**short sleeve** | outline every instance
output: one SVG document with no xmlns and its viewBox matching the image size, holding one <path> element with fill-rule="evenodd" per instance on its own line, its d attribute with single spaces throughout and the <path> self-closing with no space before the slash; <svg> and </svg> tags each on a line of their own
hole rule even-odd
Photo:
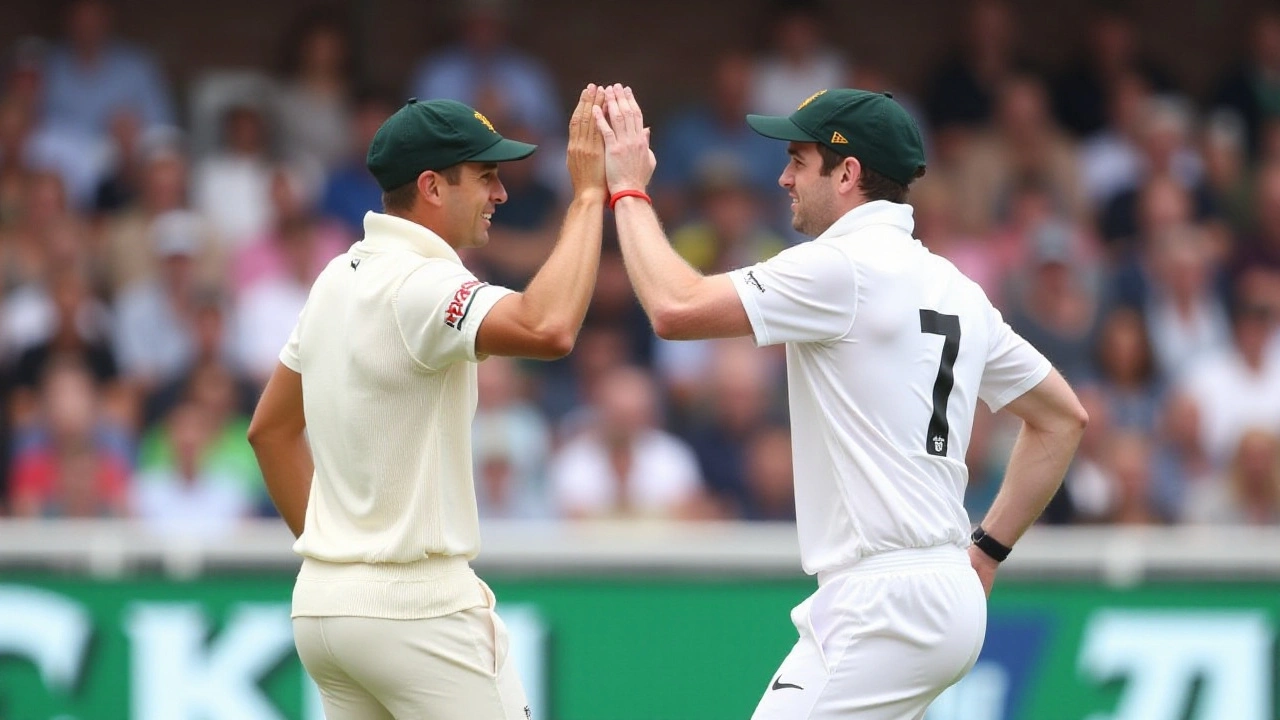
<svg viewBox="0 0 1280 720">
<path fill-rule="evenodd" d="M 853 323 L 857 296 L 856 279 L 851 262 L 840 250 L 820 242 L 809 242 L 785 250 L 767 261 L 728 273 L 750 320 L 756 344 L 760 346 L 792 342 L 818 342 L 836 339 L 846 334 Z"/>
<path fill-rule="evenodd" d="M 397 323 L 407 350 L 420 364 L 437 371 L 455 362 L 478 360 L 475 350 L 476 334 L 486 315 L 498 301 L 513 291 L 480 281 L 462 266 L 447 260 L 434 260 L 426 263 L 409 275 L 397 291 L 393 304 Z"/>
<path fill-rule="evenodd" d="M 295 372 L 301 374 L 302 370 L 300 354 L 300 328 L 302 317 L 305 312 L 305 305 L 304 309 L 300 312 L 299 317 L 294 326 L 285 345 L 280 352 L 279 357 L 280 362 L 286 367 Z"/>
<path fill-rule="evenodd" d="M 994 307 L 989 306 L 991 332 L 988 352 L 978 396 L 988 405 L 992 412 L 996 412 L 1040 383 L 1050 373 L 1051 365 L 1047 359 L 1026 340 L 1013 331 Z"/>
</svg>

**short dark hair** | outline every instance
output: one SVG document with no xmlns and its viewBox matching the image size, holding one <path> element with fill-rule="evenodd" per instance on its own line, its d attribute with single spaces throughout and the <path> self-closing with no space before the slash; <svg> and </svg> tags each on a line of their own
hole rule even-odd
<svg viewBox="0 0 1280 720">
<path fill-rule="evenodd" d="M 863 164 L 857 185 L 867 201 L 882 200 L 905 204 L 910 185 L 893 180 Z M 847 158 L 821 143 L 815 144 L 822 161 L 820 172 L 822 176 L 828 176 Z M 925 173 L 922 166 L 914 177 L 919 178 Z"/>
<path fill-rule="evenodd" d="M 406 212 L 411 209 L 417 194 L 417 183 L 416 179 L 391 190 L 382 192 L 382 204 L 385 212 Z M 461 163 L 435 172 L 441 176 L 451 185 L 458 185 L 461 181 Z"/>
</svg>

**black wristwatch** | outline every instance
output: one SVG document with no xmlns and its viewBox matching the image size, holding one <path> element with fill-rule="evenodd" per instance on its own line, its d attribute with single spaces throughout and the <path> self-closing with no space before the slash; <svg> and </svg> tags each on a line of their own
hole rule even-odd
<svg viewBox="0 0 1280 720">
<path fill-rule="evenodd" d="M 998 562 L 1003 562 L 1011 552 L 1012 548 L 1001 543 L 987 534 L 985 530 L 979 525 L 974 530 L 971 536 L 972 543 L 991 558 Z"/>
</svg>

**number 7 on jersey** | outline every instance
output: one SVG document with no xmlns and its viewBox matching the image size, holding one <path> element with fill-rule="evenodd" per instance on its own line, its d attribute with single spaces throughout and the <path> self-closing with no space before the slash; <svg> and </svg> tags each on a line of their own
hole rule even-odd
<svg viewBox="0 0 1280 720">
<path fill-rule="evenodd" d="M 953 368 L 958 355 L 961 332 L 958 316 L 939 313 L 933 310 L 920 309 L 921 333 L 942 335 L 944 340 L 939 368 L 933 390 L 933 407 L 925 439 L 925 449 L 928 454 L 936 456 L 946 456 L 949 443 L 949 426 L 947 416 L 949 396 L 954 384 Z"/>
</svg>

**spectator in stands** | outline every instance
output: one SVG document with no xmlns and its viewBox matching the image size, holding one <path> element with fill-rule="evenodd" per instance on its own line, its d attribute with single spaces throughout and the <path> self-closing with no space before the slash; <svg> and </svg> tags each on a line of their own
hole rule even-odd
<svg viewBox="0 0 1280 720">
<path fill-rule="evenodd" d="M 222 140 L 220 150 L 196 163 L 192 180 L 193 208 L 213 223 L 218 238 L 231 252 L 267 230 L 270 222 L 270 188 L 273 166 L 270 139 L 269 119 L 264 109 L 247 101 L 230 107 L 222 117 Z"/>
<path fill-rule="evenodd" d="M 1199 523 L 1247 525 L 1280 525 L 1280 439 L 1273 430 L 1249 429 L 1241 437 L 1229 468 L 1221 477 L 1201 485 L 1198 492 L 1188 504 L 1188 521 Z"/>
<path fill-rule="evenodd" d="M 775 255 L 787 246 L 786 240 L 768 227 L 762 209 L 767 206 L 753 187 L 746 182 L 741 165 L 732 159 L 727 158 L 717 161 L 709 160 L 696 171 L 695 186 L 697 209 L 693 219 L 675 230 L 671 236 L 672 244 L 685 260 L 705 274 L 724 272 L 760 262 Z"/>
<path fill-rule="evenodd" d="M 139 193 L 142 180 L 141 146 L 143 142 L 143 130 L 140 120 L 134 112 L 125 110 L 117 113 L 112 117 L 108 130 L 107 137 L 110 159 L 103 176 L 95 189 L 88 208 L 95 216 L 111 214 L 132 203 Z M 160 127 L 151 132 L 171 133 L 176 131 L 167 127 Z"/>
<path fill-rule="evenodd" d="M 1255 211 L 1254 228 L 1251 234 L 1241 239 L 1232 262 L 1232 275 L 1237 277 L 1250 270 L 1263 270 L 1273 273 L 1280 273 L 1280 161 L 1259 168 L 1256 180 L 1254 207 Z"/>
<path fill-rule="evenodd" d="M 1215 482 L 1218 475 L 1204 447 L 1201 430 L 1201 414 L 1194 400 L 1179 392 L 1171 392 L 1161 417 L 1159 430 L 1154 439 L 1155 451 L 1153 456 L 1154 480 L 1152 491 L 1153 502 L 1162 512 L 1180 522 L 1185 522 L 1194 512 L 1193 506 L 1206 486 Z"/>
<path fill-rule="evenodd" d="M 0 234 L 4 233 L 19 221 L 21 216 L 24 188 L 33 169 L 29 162 L 27 148 L 34 125 L 34 114 L 23 108 L 19 102 L 7 98 L 0 98 Z"/>
<path fill-rule="evenodd" d="M 740 517 L 752 510 L 755 499 L 748 481 L 751 444 L 770 419 L 772 385 L 765 354 L 757 352 L 750 342 L 726 341 L 709 341 L 711 360 L 701 377 L 700 387 L 684 389 L 690 401 L 685 411 L 692 415 L 687 438 L 699 461 L 706 488 L 727 517 Z M 767 483 L 777 478 L 769 476 L 773 469 L 766 469 L 762 482 Z M 775 496 L 761 499 L 772 508 Z M 789 464 L 789 449 L 782 458 Z M 759 488 L 767 495 L 775 489 Z"/>
<path fill-rule="evenodd" d="M 409 94 L 421 98 L 448 98 L 479 108 L 500 103 L 507 112 L 519 111 L 541 137 L 561 137 L 563 130 L 563 110 L 551 75 L 541 60 L 518 50 L 510 42 L 508 34 L 514 8 L 510 6 L 513 0 L 460 0 L 460 28 L 450 37 L 458 37 L 460 41 L 423 60 L 417 67 Z"/>
<path fill-rule="evenodd" d="M 87 276 L 82 264 L 71 264 L 54 270 L 49 280 L 48 299 L 53 317 L 48 337 L 26 349 L 17 358 L 13 373 L 14 392 L 9 409 L 10 418 L 16 427 L 24 426 L 33 420 L 40 407 L 40 390 L 42 380 L 54 364 L 71 358 L 90 374 L 97 394 L 102 397 L 104 413 L 122 425 L 131 424 L 134 418 L 133 399 L 128 389 L 120 382 L 117 364 L 109 339 L 109 328 L 106 311 L 90 296 Z"/>
<path fill-rule="evenodd" d="M 307 178 L 290 166 L 278 165 L 272 171 L 269 190 L 270 223 L 265 232 L 249 240 L 234 255 L 231 267 L 230 285 L 237 296 L 241 296 L 257 284 L 267 281 L 304 280 L 306 289 L 323 268 L 335 257 L 348 249 L 353 241 L 339 223 L 317 216 L 315 209 L 314 189 L 307 185 Z M 302 268 L 295 268 L 295 263 L 300 263 Z M 295 270 L 303 270 L 299 276 Z"/>
<path fill-rule="evenodd" d="M 1145 525 L 1162 524 L 1167 520 L 1159 515 L 1151 500 L 1152 488 L 1152 449 L 1149 437 L 1140 432 L 1130 431 L 1119 431 L 1106 438 L 1103 471 L 1110 484 L 1113 500 L 1106 520 L 1113 525 Z"/>
<path fill-rule="evenodd" d="M 1144 131 L 1151 121 L 1152 109 L 1157 105 L 1148 83 L 1139 73 L 1130 71 L 1118 75 L 1108 86 L 1105 123 L 1094 132 L 1085 137 L 1078 146 L 1081 171 L 1087 195 L 1096 208 L 1101 208 L 1116 195 L 1139 184 L 1143 168 L 1140 148 Z"/>
<path fill-rule="evenodd" d="M 1244 276 L 1235 284 L 1230 308 L 1234 342 L 1222 351 L 1201 359 L 1188 368 L 1177 389 L 1196 405 L 1199 418 L 1201 443 L 1215 473 L 1225 470 L 1245 431 L 1253 426 L 1280 433 L 1280 364 L 1267 353 L 1268 342 L 1276 327 L 1275 309 L 1263 301 L 1249 276 Z"/>
<path fill-rule="evenodd" d="M 1248 26 L 1251 35 L 1250 56 L 1238 66 L 1230 70 L 1219 82 L 1212 101 L 1212 107 L 1233 111 L 1244 122 L 1250 158 L 1257 159 L 1261 157 L 1264 124 L 1280 115 L 1280 10 L 1264 5 L 1257 9 Z"/>
<path fill-rule="evenodd" d="M 1076 58 L 1054 83 L 1054 109 L 1060 125 L 1077 137 L 1084 138 L 1099 132 L 1107 121 L 1108 98 L 1113 97 L 1116 84 L 1127 81 L 1125 76 L 1135 76 L 1146 86 L 1158 93 L 1168 93 L 1174 88 L 1167 72 L 1143 54 L 1134 20 L 1124 9 L 1113 6 L 1096 7 L 1090 19 L 1084 45 Z"/>
<path fill-rule="evenodd" d="M 170 538 L 221 539 L 233 532 L 237 524 L 253 514 L 254 502 L 243 483 L 228 477 L 204 460 L 216 438 L 211 419 L 202 408 L 193 403 L 177 406 L 167 421 L 167 431 L 172 453 L 172 465 L 162 468 L 143 469 L 135 480 L 131 500 L 133 515 L 152 531 Z"/>
<path fill-rule="evenodd" d="M 222 377 L 230 378 L 232 388 L 234 415 L 246 418 L 251 416 L 258 400 L 261 387 L 235 365 L 227 361 L 234 353 L 228 339 L 228 320 L 225 315 L 225 301 L 217 292 L 200 292 L 194 301 L 194 359 L 181 375 L 162 385 L 146 398 L 142 416 L 142 427 L 151 429 L 179 404 L 191 396 L 197 385 L 197 381 L 207 373 L 220 381 Z M 144 443 L 144 466 L 146 456 Z"/>
<path fill-rule="evenodd" d="M 991 129 L 974 136 L 972 143 L 958 158 L 952 191 L 956 193 L 964 230 L 978 233 L 988 232 L 1007 216 L 1007 200 L 1017 183 L 1033 180 L 1043 185 L 1049 194 L 1056 214 L 1084 226 L 1090 219 L 1089 205 L 1082 184 L 1074 146 L 1053 124 L 1044 87 L 1038 79 L 1029 75 L 1017 75 L 998 88 L 994 124 Z"/>
<path fill-rule="evenodd" d="M 1081 398 L 1087 409 L 1099 409 L 1091 418 L 1102 418 L 1101 431 L 1122 430 L 1137 432 L 1150 437 L 1156 433 L 1164 401 L 1164 387 L 1157 374 L 1157 368 L 1143 317 L 1133 308 L 1119 307 L 1110 311 L 1102 321 L 1095 349 L 1094 377 L 1082 387 Z"/>
<path fill-rule="evenodd" d="M 117 112 L 125 108 L 137 113 L 143 128 L 174 124 L 172 104 L 164 76 L 157 61 L 147 51 L 113 37 L 114 9 L 108 0 L 75 0 L 67 4 L 64 13 L 65 41 L 49 50 L 43 71 L 44 124 L 59 130 L 65 129 L 96 137 L 104 136 Z"/>
<path fill-rule="evenodd" d="M 838 49 L 831 46 L 826 37 L 831 22 L 819 0 L 776 0 L 773 5 L 763 26 L 769 36 L 768 52 L 757 61 L 752 74 L 750 104 L 751 112 L 772 115 L 789 115 L 802 102 L 814 93 L 829 88 L 841 87 L 849 73 L 849 64 Z"/>
<path fill-rule="evenodd" d="M 1009 299 L 1006 318 L 1012 328 L 1042 352 L 1064 376 L 1074 383 L 1078 383 L 1090 375 L 1091 356 L 1100 315 L 1100 299 L 1089 288 L 1079 257 L 1074 249 L 1069 228 L 1058 223 L 1043 224 L 1035 231 L 1029 263 Z"/>
<path fill-rule="evenodd" d="M 123 373 L 145 393 L 182 373 L 191 363 L 195 346 L 192 322 L 199 289 L 196 273 L 196 260 L 202 244 L 203 230 L 199 217 L 187 211 L 172 211 L 157 219 L 153 226 L 153 250 L 160 271 L 156 279 L 134 285 L 120 297 L 117 303 L 114 344 Z"/>
<path fill-rule="evenodd" d="M 481 518 L 535 519 L 549 517 L 551 510 L 545 471 L 550 452 L 551 432 L 544 418 L 524 396 L 523 378 L 516 359 L 494 356 L 485 360 L 478 368 L 478 405 L 473 424 L 477 501 Z"/>
<path fill-rule="evenodd" d="M 47 52 L 47 44 L 45 40 L 32 34 L 16 39 L 5 65 L 5 76 L 0 82 L 0 89 L 4 94 L 4 103 L 16 106 L 24 116 L 30 117 L 34 123 L 42 111 L 45 59 Z"/>
<path fill-rule="evenodd" d="M 156 224 L 165 217 L 163 224 L 183 222 L 192 215 L 182 212 L 188 203 L 188 169 L 186 157 L 175 136 L 150 138 L 140 150 L 141 173 L 139 193 L 135 200 L 105 220 L 100 231 L 108 296 L 116 300 L 129 289 L 139 284 L 155 280 L 160 273 L 154 248 L 154 237 L 169 230 Z M 213 284 L 222 281 L 226 270 L 225 255 L 210 222 L 199 217 L 197 261 L 197 276 L 201 283 Z"/>
<path fill-rule="evenodd" d="M 673 224 L 685 221 L 692 208 L 688 199 L 695 187 L 697 169 L 728 160 L 741 164 L 742 179 L 767 199 L 776 197 L 778 170 L 782 157 L 775 143 L 750 130 L 743 120 L 746 113 L 758 111 L 751 105 L 752 59 L 742 52 L 729 51 L 719 54 L 712 63 L 709 86 L 706 96 L 670 115 L 654 135 L 657 155 L 663 159 L 657 166 L 653 180 L 655 202 L 663 219 Z"/>
<path fill-rule="evenodd" d="M 109 146 L 106 137 L 111 125 L 123 113 L 135 115 L 142 129 L 174 124 L 174 115 L 166 81 L 158 63 L 149 53 L 115 38 L 113 34 L 114 9 L 108 0 L 75 0 L 67 5 L 64 13 L 65 41 L 51 48 L 46 57 L 43 72 L 42 120 L 39 144 L 41 155 L 60 169 L 77 207 L 90 202 L 109 161 Z"/>
<path fill-rule="evenodd" d="M 331 5 L 307 11 L 296 21 L 286 40 L 282 64 L 283 80 L 278 109 L 286 156 L 293 160 L 316 163 L 327 172 L 347 158 L 347 143 L 351 133 L 351 97 L 357 78 L 351 18 Z"/>
<path fill-rule="evenodd" d="M 992 302 L 1000 308 L 1003 282 L 1010 268 L 1009 258 L 1001 254 L 998 243 L 960 231 L 955 197 L 945 180 L 930 174 L 912 183 L 908 201 L 914 208 L 915 229 L 914 235 L 932 252 L 949 260 L 965 275 L 979 284 Z"/>
<path fill-rule="evenodd" d="M 633 363 L 631 341 L 626 329 L 616 325 L 602 322 L 585 322 L 573 351 L 567 358 L 536 368 L 544 370 L 536 375 L 537 401 L 540 409 L 556 425 L 555 432 L 558 441 L 566 441 L 596 422 L 597 399 L 604 380 L 612 370 Z M 614 275 L 625 272 L 624 268 L 616 267 L 609 272 Z M 604 276 L 598 274 L 597 289 L 601 285 L 600 281 Z"/>
<path fill-rule="evenodd" d="M 64 186 L 59 176 L 51 172 L 36 172 L 27 177 L 22 189 L 19 215 L 0 236 L 0 293 L 8 295 L 25 286 L 39 283 L 46 277 L 49 263 L 48 238 L 52 228 L 70 217 Z"/>
<path fill-rule="evenodd" d="M 383 122 L 396 110 L 398 103 L 374 90 L 366 90 L 357 93 L 354 99 L 350 135 L 344 142 L 344 159 L 327 178 L 320 203 L 320 214 L 341 222 L 350 236 L 362 235 L 364 216 L 368 211 L 382 211 L 381 190 L 366 167 L 366 155 L 374 135 Z"/>
<path fill-rule="evenodd" d="M 594 423 L 557 452 L 552 460 L 549 471 L 554 502 L 560 514 L 572 518 L 636 518 L 640 517 L 677 518 L 692 512 L 701 497 L 701 480 L 695 455 L 683 441 L 655 427 L 658 397 L 652 378 L 642 370 L 634 367 L 622 367 L 611 371 L 600 382 Z"/>
<path fill-rule="evenodd" d="M 770 425 L 759 429 L 747 443 L 746 464 L 744 473 L 747 490 L 747 501 L 740 517 L 747 520 L 762 521 L 780 521 L 795 522 L 794 486 L 790 436 L 788 429 L 783 426 Z"/>
<path fill-rule="evenodd" d="M 325 266 L 351 244 L 337 224 L 317 221 L 297 195 L 293 182 L 284 174 L 278 174 L 272 185 L 277 218 L 274 234 L 243 250 L 236 261 L 237 307 L 238 329 L 236 348 L 240 354 L 240 364 L 256 382 L 264 385 L 279 362 L 279 356 L 304 306 L 312 284 Z"/>
<path fill-rule="evenodd" d="M 1143 108 L 1136 148 L 1140 154 L 1132 156 L 1127 181 L 1118 183 L 1113 194 L 1100 203 L 1098 217 L 1100 235 L 1118 257 L 1133 250 L 1131 243 L 1138 230 L 1141 197 L 1146 185 L 1159 178 L 1170 178 L 1186 191 L 1191 202 L 1192 218 L 1200 224 L 1215 219 L 1217 212 L 1204 177 L 1203 163 L 1192 142 L 1191 127 L 1194 120 L 1191 107 L 1186 101 L 1178 98 L 1151 98 Z"/>
<path fill-rule="evenodd" d="M 1233 113 L 1220 111 L 1209 115 L 1201 135 L 1200 150 L 1204 163 L 1206 184 L 1212 196 L 1213 205 L 1219 210 L 1232 236 L 1237 238 L 1246 235 L 1252 228 L 1254 193 L 1252 171 L 1247 153 L 1243 123 Z"/>
<path fill-rule="evenodd" d="M 997 96 L 1003 86 L 1016 74 L 1027 70 L 1027 63 L 1018 56 L 1017 41 L 1019 37 L 1012 8 L 1007 0 L 972 0 L 968 5 L 968 13 L 958 45 L 933 71 L 927 83 L 925 107 L 931 129 L 935 137 L 936 156 L 940 165 L 946 165 L 965 142 L 969 132 L 988 123 L 992 119 Z"/>
<path fill-rule="evenodd" d="M 1052 187 L 1035 176 L 1019 178 L 1009 190 L 1002 224 L 986 237 L 983 250 L 986 262 L 999 285 L 999 291 L 989 297 L 1003 301 L 1014 301 L 1026 293 L 1028 284 L 1034 280 L 1025 270 L 1034 265 L 1036 254 L 1042 242 L 1062 244 L 1062 249 L 1072 260 L 1079 279 L 1090 294 L 1096 295 L 1099 284 L 1102 280 L 1096 241 L 1083 226 L 1071 222 L 1055 201 Z"/>
<path fill-rule="evenodd" d="M 100 400 L 91 375 L 76 359 L 61 356 L 48 366 L 41 383 L 39 420 L 17 438 L 13 454 L 11 508 L 14 515 L 21 517 L 108 517 L 125 515 L 129 472 L 129 441 L 119 426 L 114 426 L 100 413 Z"/>
<path fill-rule="evenodd" d="M 1144 311 L 1154 350 L 1157 368 L 1165 378 L 1175 381 L 1200 358 L 1215 354 L 1229 347 L 1231 331 L 1226 309 L 1217 288 L 1217 270 L 1208 236 L 1202 229 L 1187 225 L 1170 228 L 1143 240 L 1143 255 L 1119 268 L 1118 301 Z"/>
</svg>

